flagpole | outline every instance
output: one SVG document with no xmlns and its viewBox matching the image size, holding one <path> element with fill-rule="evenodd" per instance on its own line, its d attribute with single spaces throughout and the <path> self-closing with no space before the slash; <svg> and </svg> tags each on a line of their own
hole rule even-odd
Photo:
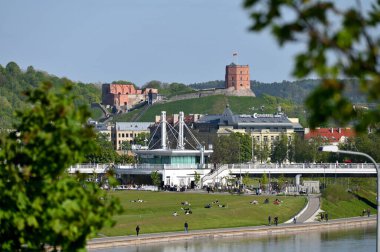
<svg viewBox="0 0 380 252">
<path fill-rule="evenodd" d="M 237 66 L 238 64 L 238 54 L 235 50 L 233 53 L 233 61 Z"/>
</svg>

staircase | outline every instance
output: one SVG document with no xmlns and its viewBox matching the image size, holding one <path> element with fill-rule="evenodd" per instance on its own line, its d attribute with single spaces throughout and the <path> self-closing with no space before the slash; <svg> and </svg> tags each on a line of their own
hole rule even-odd
<svg viewBox="0 0 380 252">
<path fill-rule="evenodd" d="M 151 105 L 147 103 L 148 104 L 145 104 L 141 111 L 131 119 L 132 122 L 136 122 L 140 120 L 140 119 L 145 113 L 149 108 Z"/>
<path fill-rule="evenodd" d="M 224 177 L 228 175 L 229 175 L 229 168 L 228 164 L 223 164 L 225 165 L 221 165 L 218 167 L 213 171 L 209 173 L 202 177 L 201 182 L 202 185 L 210 184 L 215 182 L 216 177 Z"/>
</svg>

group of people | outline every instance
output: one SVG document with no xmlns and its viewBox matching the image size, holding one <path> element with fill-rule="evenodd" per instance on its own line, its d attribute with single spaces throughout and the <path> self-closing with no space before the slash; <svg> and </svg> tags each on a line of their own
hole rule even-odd
<svg viewBox="0 0 380 252">
<path fill-rule="evenodd" d="M 212 206 L 212 205 L 216 204 L 217 206 L 221 208 L 225 208 L 227 206 L 224 204 L 220 204 L 219 200 L 216 200 L 211 203 L 208 203 L 203 207 L 207 208 L 211 208 Z"/>
<path fill-rule="evenodd" d="M 135 202 L 141 203 L 145 201 L 141 199 L 136 199 L 138 200 L 133 200 L 129 201 L 134 203 Z"/>
<path fill-rule="evenodd" d="M 274 226 L 275 224 L 277 227 L 278 223 L 278 218 L 276 215 L 273 219 Z M 270 227 L 272 219 L 271 216 L 268 216 L 268 224 Z"/>
<path fill-rule="evenodd" d="M 321 212 L 320 215 L 320 220 L 323 221 L 325 220 L 327 223 L 329 216 L 327 212 Z"/>
<path fill-rule="evenodd" d="M 362 212 L 362 216 L 368 215 L 366 216 L 370 217 L 370 210 L 368 207 L 367 211 L 365 208 Z"/>
<path fill-rule="evenodd" d="M 192 205 L 187 201 L 183 201 L 185 202 L 181 202 L 181 205 L 185 207 L 181 207 L 181 210 L 183 210 L 185 215 L 192 214 L 192 211 L 190 207 Z M 179 214 L 174 215 L 176 216 Z"/>
<path fill-rule="evenodd" d="M 277 198 L 273 201 L 273 204 L 278 205 L 282 202 Z M 270 199 L 266 198 L 263 203 L 265 204 L 269 204 L 269 200 Z"/>
</svg>

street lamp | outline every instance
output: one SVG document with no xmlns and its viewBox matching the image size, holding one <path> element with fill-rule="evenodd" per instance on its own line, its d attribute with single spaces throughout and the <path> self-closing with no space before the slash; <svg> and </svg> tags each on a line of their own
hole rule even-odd
<svg viewBox="0 0 380 252">
<path fill-rule="evenodd" d="M 251 138 L 252 148 L 252 153 L 251 151 L 252 157 L 251 156 L 252 159 L 252 163 L 254 163 L 254 144 L 253 137 L 254 137 L 252 134 Z"/>
<path fill-rule="evenodd" d="M 380 231 L 379 233 L 380 225 L 379 227 L 380 219 L 380 197 L 379 199 L 380 193 L 380 182 L 379 184 L 380 174 L 379 167 L 373 158 L 367 154 L 366 153 L 358 152 L 343 150 L 339 150 L 338 146 L 332 145 L 325 145 L 327 146 L 322 146 L 318 148 L 319 151 L 328 152 L 338 153 L 354 155 L 362 156 L 368 158 L 374 165 L 376 169 L 377 175 L 377 219 L 376 240 L 376 252 L 380 252 Z"/>
</svg>

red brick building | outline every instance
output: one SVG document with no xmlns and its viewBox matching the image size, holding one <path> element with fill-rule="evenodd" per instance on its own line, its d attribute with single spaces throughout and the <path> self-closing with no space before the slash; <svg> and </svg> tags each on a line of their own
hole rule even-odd
<svg viewBox="0 0 380 252">
<path fill-rule="evenodd" d="M 232 88 L 236 90 L 245 90 L 250 89 L 250 81 L 249 66 L 247 65 L 236 65 L 235 63 L 231 63 L 231 64 L 226 66 L 225 81 L 225 88 Z"/>
<path fill-rule="evenodd" d="M 157 96 L 158 91 L 157 89 L 147 88 L 143 90 L 136 89 L 134 85 L 130 84 L 120 84 L 115 83 L 111 84 L 102 84 L 102 104 L 105 105 L 116 106 L 117 108 L 126 107 L 131 107 L 141 102 L 147 101 L 152 98 L 153 95 Z"/>
</svg>

